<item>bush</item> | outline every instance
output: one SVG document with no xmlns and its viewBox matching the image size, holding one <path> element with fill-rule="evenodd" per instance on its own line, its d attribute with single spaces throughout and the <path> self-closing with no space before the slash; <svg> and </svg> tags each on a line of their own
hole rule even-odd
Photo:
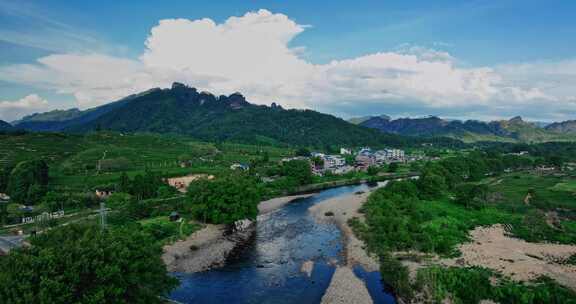
<svg viewBox="0 0 576 304">
<path fill-rule="evenodd" d="M 238 220 L 247 219 L 254 220 L 258 214 L 258 210 L 257 206 L 260 201 L 261 193 L 256 183 L 250 178 L 243 176 L 227 176 L 229 177 L 219 178 L 212 180 L 203 179 L 190 184 L 187 194 L 187 201 L 185 206 L 195 218 L 201 221 L 216 224 L 231 224 Z"/>
<path fill-rule="evenodd" d="M 162 249 L 147 236 L 136 230 L 126 229 L 102 232 L 99 227 L 91 225 L 78 225 L 74 224 L 51 230 L 32 239 L 32 246 L 11 251 L 9 255 L 0 259 L 0 297 L 3 303 L 161 303 L 159 296 L 165 295 L 177 285 L 178 281 L 168 275 L 161 259 Z"/>
</svg>

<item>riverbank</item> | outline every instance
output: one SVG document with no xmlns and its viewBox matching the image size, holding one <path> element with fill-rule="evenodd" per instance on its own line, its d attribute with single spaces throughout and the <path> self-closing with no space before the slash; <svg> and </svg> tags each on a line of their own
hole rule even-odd
<svg viewBox="0 0 576 304">
<path fill-rule="evenodd" d="M 365 249 L 365 245 L 363 241 L 357 238 L 348 224 L 348 220 L 355 217 L 362 220 L 365 216 L 358 212 L 362 205 L 367 199 L 371 192 L 377 187 L 365 192 L 352 194 L 327 200 L 309 208 L 309 212 L 319 221 L 330 221 L 335 223 L 341 231 L 344 239 L 344 255 L 347 267 L 351 267 L 358 265 L 362 266 L 367 272 L 379 271 L 379 264 L 376 257 L 370 256 Z"/>
<path fill-rule="evenodd" d="M 338 267 L 333 275 L 332 280 L 321 301 L 322 304 L 346 304 L 350 303 L 359 304 L 369 304 L 373 303 L 370 295 L 363 281 L 356 277 L 351 268 L 347 266 L 342 267 Z"/>
<path fill-rule="evenodd" d="M 228 257 L 235 249 L 254 235 L 255 231 L 255 227 L 253 226 L 242 232 L 238 232 L 233 235 L 225 235 L 226 229 L 225 225 L 215 225 L 207 224 L 201 229 L 195 232 L 184 240 L 176 242 L 172 244 L 164 246 L 162 258 L 167 267 L 167 270 L 171 272 L 179 272 L 192 273 L 205 271 L 215 267 L 220 267 L 224 265 Z M 309 197 L 315 195 L 315 193 L 279 197 L 261 202 L 258 206 L 259 214 L 265 214 L 274 211 L 295 200 Z"/>
<path fill-rule="evenodd" d="M 182 272 L 191 273 L 205 271 L 214 267 L 222 266 L 225 262 L 228 255 L 237 246 L 236 242 L 224 237 L 225 225 L 212 225 L 208 224 L 201 229 L 195 232 L 183 241 L 178 241 L 170 245 L 165 246 L 162 258 L 167 267 L 167 270 L 171 272 Z"/>
<path fill-rule="evenodd" d="M 284 196 L 271 199 L 261 202 L 258 207 L 259 214 L 265 214 L 276 210 L 293 201 L 299 199 L 307 198 L 312 196 L 317 193 L 307 193 L 309 194 L 304 194 Z"/>
<path fill-rule="evenodd" d="M 476 266 L 488 268 L 501 273 L 516 281 L 529 281 L 534 280 L 541 276 L 546 276 L 555 280 L 560 284 L 576 291 L 576 266 L 565 262 L 576 253 L 576 246 L 550 243 L 532 243 L 508 236 L 501 224 L 488 227 L 478 227 L 470 232 L 471 242 L 461 244 L 457 249 L 463 254 L 459 258 L 442 260 L 438 263 L 447 266 Z"/>
<path fill-rule="evenodd" d="M 373 303 L 372 299 L 365 285 L 353 272 L 353 266 L 359 265 L 369 272 L 379 271 L 379 264 L 377 258 L 368 254 L 365 248 L 364 242 L 356 237 L 348 224 L 348 220 L 355 217 L 363 219 L 363 215 L 358 212 L 362 205 L 367 199 L 371 192 L 377 189 L 376 187 L 366 191 L 330 199 L 315 205 L 309 208 L 309 212 L 319 221 L 330 221 L 335 223 L 341 231 L 343 237 L 344 245 L 343 256 L 344 254 L 345 265 L 338 267 L 326 292 L 321 303 Z"/>
</svg>

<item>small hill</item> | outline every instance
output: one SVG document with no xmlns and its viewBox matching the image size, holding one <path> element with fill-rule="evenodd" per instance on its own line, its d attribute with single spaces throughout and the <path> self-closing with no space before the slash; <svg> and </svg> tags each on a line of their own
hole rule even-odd
<svg viewBox="0 0 576 304">
<path fill-rule="evenodd" d="M 355 117 L 348 119 L 348 122 L 358 125 L 364 122 L 373 118 L 380 118 L 385 120 L 389 120 L 392 119 L 388 116 L 383 114 L 379 116 L 371 116 Z"/>
</svg>

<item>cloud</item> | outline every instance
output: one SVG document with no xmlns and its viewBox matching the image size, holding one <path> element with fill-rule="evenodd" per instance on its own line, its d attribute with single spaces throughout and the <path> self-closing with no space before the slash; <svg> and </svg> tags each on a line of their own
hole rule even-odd
<svg viewBox="0 0 576 304">
<path fill-rule="evenodd" d="M 40 58 L 36 63 L 0 67 L 0 80 L 23 83 L 74 95 L 81 108 L 97 105 L 154 87 L 166 87 L 173 81 L 180 81 L 217 94 L 241 91 L 250 101 L 263 104 L 278 102 L 288 107 L 323 109 L 339 109 L 339 114 L 346 114 L 347 109 L 357 108 L 376 109 L 380 107 L 401 114 L 404 110 L 421 108 L 429 111 L 458 113 L 465 115 L 472 111 L 480 115 L 496 115 L 500 113 L 536 113 L 525 109 L 551 103 L 563 111 L 574 108 L 574 103 L 565 98 L 576 96 L 571 84 L 561 75 L 575 75 L 576 65 L 562 65 L 563 73 L 555 72 L 556 66 L 545 63 L 533 65 L 514 65 L 494 67 L 462 67 L 452 55 L 443 51 L 409 45 L 393 50 L 322 64 L 315 64 L 300 57 L 305 46 L 292 46 L 293 39 L 305 31 L 308 26 L 299 24 L 285 15 L 260 10 L 237 17 L 231 17 L 219 24 L 208 18 L 195 20 L 183 19 L 164 19 L 153 27 L 145 43 L 145 52 L 135 60 L 94 53 L 76 53 L 56 54 Z M 550 116 L 561 115 L 560 110 L 548 109 Z M 541 78 L 525 75 L 548 71 Z"/>
<path fill-rule="evenodd" d="M 0 101 L 0 119 L 6 121 L 11 121 L 16 119 L 22 116 L 46 110 L 48 107 L 48 101 L 35 94 L 31 94 L 24 97 L 18 100 L 14 101 Z"/>
</svg>

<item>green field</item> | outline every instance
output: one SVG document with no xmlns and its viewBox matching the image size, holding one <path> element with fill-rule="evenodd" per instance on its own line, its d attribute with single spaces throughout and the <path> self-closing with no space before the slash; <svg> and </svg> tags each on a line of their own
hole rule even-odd
<svg viewBox="0 0 576 304">
<path fill-rule="evenodd" d="M 228 169 L 231 164 L 237 162 L 248 162 L 265 154 L 273 161 L 292 154 L 291 149 L 268 146 L 257 146 L 227 143 L 215 144 L 198 141 L 188 137 L 147 134 L 127 134 L 102 132 L 84 135 L 49 133 L 33 133 L 22 135 L 0 135 L 0 166 L 15 164 L 21 161 L 33 159 L 44 159 L 50 167 L 50 186 L 58 189 L 85 190 L 117 181 L 121 173 L 125 172 L 131 177 L 150 169 L 161 172 L 163 176 L 178 176 L 194 173 L 205 173 L 214 174 Z M 179 165 L 181 161 L 187 162 L 188 166 L 183 168 Z"/>
</svg>

